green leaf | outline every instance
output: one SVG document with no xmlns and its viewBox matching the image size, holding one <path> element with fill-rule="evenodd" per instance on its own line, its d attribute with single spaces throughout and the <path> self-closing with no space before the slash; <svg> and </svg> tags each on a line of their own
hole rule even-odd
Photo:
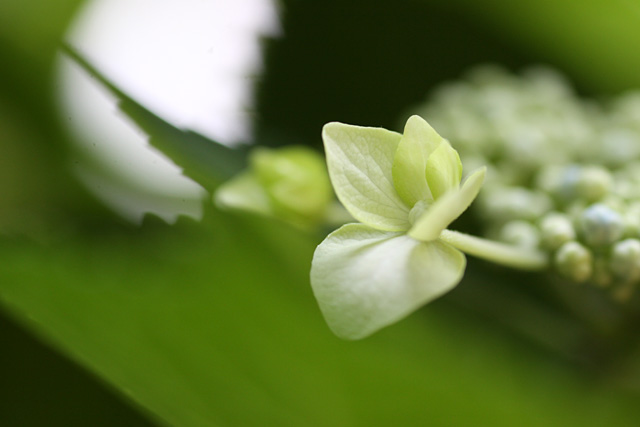
<svg viewBox="0 0 640 427">
<path fill-rule="evenodd" d="M 450 191 L 434 202 L 420 218 L 415 223 L 409 232 L 409 236 L 422 241 L 431 241 L 437 239 L 442 231 L 465 211 L 477 196 L 483 183 L 486 170 L 485 166 L 471 174 L 466 180 L 459 190 Z"/>
<path fill-rule="evenodd" d="M 574 367 L 526 339 L 515 339 L 494 321 L 484 322 L 473 312 L 478 299 L 489 309 L 510 300 L 499 292 L 510 289 L 509 297 L 524 297 L 508 283 L 494 283 L 522 277 L 491 274 L 470 276 L 464 290 L 473 292 L 469 304 L 457 309 L 451 294 L 390 329 L 357 343 L 339 340 L 327 329 L 309 287 L 309 268 L 316 239 L 264 218 L 217 213 L 209 227 L 180 220 L 177 225 L 147 224 L 141 229 L 117 229 L 111 223 L 110 232 L 78 233 L 45 246 L 30 240 L 13 241 L 0 237 L 0 306 L 25 328 L 137 404 L 160 425 L 191 426 L 335 426 L 448 425 L 453 408 L 465 408 L 457 415 L 461 425 L 483 424 L 502 427 L 520 425 L 534 413 L 544 414 L 544 426 L 634 425 L 639 415 L 638 394 L 615 386 L 596 387 L 602 377 Z M 559 335 L 539 333 L 540 341 L 554 340 L 584 342 L 544 307 L 534 319 L 543 321 L 548 330 L 563 329 Z M 531 306 L 518 317 L 508 309 L 500 319 L 510 326 L 531 324 Z M 43 391 L 32 387 L 29 374 L 24 376 L 24 387 L 37 399 Z M 514 393 L 514 378 L 518 378 L 518 393 Z M 624 381 L 635 381 L 637 376 L 629 375 Z M 5 390 L 5 396 L 22 391 Z M 487 287 L 496 292 L 484 294 Z"/>
<path fill-rule="evenodd" d="M 393 185 L 392 168 L 395 153 L 401 138 L 399 134 L 382 128 L 362 127 L 333 122 L 324 126 L 322 134 L 326 152 L 329 174 L 336 194 L 345 207 L 358 221 L 384 231 L 403 231 L 409 228 L 408 217 L 409 209 L 399 197 Z"/>
<path fill-rule="evenodd" d="M 214 199 L 217 205 L 222 208 L 230 208 L 254 212 L 266 215 L 270 215 L 273 213 L 267 195 L 255 176 L 255 174 L 249 171 L 245 171 L 220 186 L 215 193 Z"/>
<path fill-rule="evenodd" d="M 434 199 L 425 178 L 425 172 L 428 160 L 430 156 L 442 142 L 443 138 L 421 117 L 414 115 L 407 120 L 402 138 L 395 154 L 393 166 L 393 181 L 397 192 L 404 202 L 411 207 L 418 201 Z"/>
<path fill-rule="evenodd" d="M 292 349 L 291 342 L 313 342 L 314 352 L 331 347 L 336 340 L 326 329 L 309 289 L 308 270 L 314 245 L 309 236 L 284 225 L 252 216 L 242 217 L 215 212 L 206 225 L 183 219 L 174 226 L 147 223 L 142 229 L 113 231 L 107 237 L 94 235 L 74 242 L 57 242 L 55 248 L 15 244 L 0 238 L 0 255 L 10 263 L 0 266 L 0 303 L 28 323 L 68 355 L 111 383 L 128 398 L 148 409 L 161 424 L 178 426 L 251 425 L 297 426 L 302 425 L 351 425 L 340 388 L 333 374 L 319 376 L 305 346 Z M 307 392 L 322 394 L 323 405 L 317 405 Z"/>
<path fill-rule="evenodd" d="M 64 49 L 65 53 L 113 94 L 118 100 L 118 105 L 121 111 L 146 133 L 150 136 L 150 144 L 167 156 L 178 166 L 183 169 L 183 174 L 195 181 L 211 192 L 223 182 L 230 178 L 245 167 L 247 154 L 245 150 L 233 149 L 211 140 L 197 133 L 177 128 L 156 115 L 123 92 L 84 57 L 71 46 L 65 45 Z"/>
<path fill-rule="evenodd" d="M 434 199 L 437 199 L 446 193 L 458 189 L 462 175 L 462 164 L 457 151 L 451 147 L 448 141 L 443 141 L 438 147 L 430 156 L 427 162 L 425 174 L 427 182 Z"/>
<path fill-rule="evenodd" d="M 466 260 L 460 251 L 442 242 L 420 242 L 403 234 L 379 231 L 362 224 L 347 224 L 329 235 L 316 249 L 311 267 L 311 282 L 314 293 L 329 326 L 335 334 L 344 339 L 358 339 L 363 338 L 405 317 L 426 303 L 438 297 L 453 288 L 463 276 Z"/>
</svg>

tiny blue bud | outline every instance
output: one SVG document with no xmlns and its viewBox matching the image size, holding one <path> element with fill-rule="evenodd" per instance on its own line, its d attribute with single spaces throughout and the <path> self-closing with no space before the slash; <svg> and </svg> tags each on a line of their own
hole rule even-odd
<svg viewBox="0 0 640 427">
<path fill-rule="evenodd" d="M 587 244 L 594 246 L 601 246 L 610 244 L 621 238 L 624 232 L 625 225 L 622 216 L 606 205 L 600 204 L 594 204 L 583 211 L 579 219 L 582 235 Z"/>
<path fill-rule="evenodd" d="M 587 166 L 571 165 L 563 167 L 549 167 L 544 169 L 539 175 L 537 185 L 543 189 L 554 194 L 564 202 L 568 202 L 578 199 L 588 202 L 594 202 L 599 200 L 606 196 L 613 186 L 613 177 L 607 170 L 599 166 Z"/>
</svg>

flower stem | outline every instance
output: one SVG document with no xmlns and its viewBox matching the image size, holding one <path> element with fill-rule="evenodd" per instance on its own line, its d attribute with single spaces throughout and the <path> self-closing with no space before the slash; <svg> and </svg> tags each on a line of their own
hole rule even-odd
<svg viewBox="0 0 640 427">
<path fill-rule="evenodd" d="M 524 248 L 505 244 L 450 230 L 444 229 L 439 237 L 441 240 L 468 254 L 472 255 L 507 266 L 513 267 L 526 270 L 541 270 L 548 267 L 548 256 L 542 252 L 535 249 Z"/>
</svg>

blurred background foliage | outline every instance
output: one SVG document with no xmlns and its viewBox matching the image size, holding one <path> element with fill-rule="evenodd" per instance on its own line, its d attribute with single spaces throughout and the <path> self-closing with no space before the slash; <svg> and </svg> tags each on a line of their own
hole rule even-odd
<svg viewBox="0 0 640 427">
<path fill-rule="evenodd" d="M 308 285 L 308 269 L 313 249 L 322 236 L 309 235 L 261 218 L 217 212 L 209 206 L 202 224 L 184 218 L 172 226 L 150 216 L 141 227 L 128 224 L 103 207 L 78 183 L 69 170 L 70 146 L 53 99 L 54 66 L 60 39 L 81 2 L 77 0 L 0 2 L 0 300 L 3 306 L 0 321 L 0 424 L 7 425 L 632 425 L 638 424 L 636 342 L 623 342 L 625 358 L 594 357 L 597 351 L 586 345 L 581 358 L 555 351 L 568 341 L 580 341 L 579 332 L 559 319 L 552 305 L 530 304 L 548 297 L 541 291 L 521 303 L 523 294 L 507 290 L 532 285 L 547 278 L 500 271 L 474 261 L 459 289 L 401 323 L 359 343 L 343 342 L 332 336 L 324 324 Z M 459 77 L 468 67 L 494 61 L 512 69 L 545 62 L 570 76 L 583 94 L 600 98 L 640 86 L 640 5 L 625 0 L 572 2 L 485 0 L 325 1 L 282 1 L 283 37 L 264 41 L 266 68 L 257 82 L 257 142 L 268 145 L 303 143 L 319 147 L 321 125 L 331 120 L 396 128 L 408 106 L 421 101 L 437 83 Z M 505 309 L 489 317 L 481 305 Z"/>
</svg>

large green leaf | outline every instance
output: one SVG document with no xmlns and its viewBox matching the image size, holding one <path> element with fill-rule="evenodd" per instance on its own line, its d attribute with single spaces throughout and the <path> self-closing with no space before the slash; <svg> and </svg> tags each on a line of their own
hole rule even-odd
<svg viewBox="0 0 640 427">
<path fill-rule="evenodd" d="M 150 136 L 150 144 L 166 155 L 183 170 L 184 175 L 192 179 L 211 192 L 220 184 L 231 177 L 243 168 L 246 162 L 246 149 L 233 149 L 211 140 L 195 132 L 179 129 L 156 115 L 123 92 L 94 66 L 80 53 L 67 44 L 63 49 L 72 59 L 113 94 L 117 97 L 120 110 L 145 132 Z"/>
<path fill-rule="evenodd" d="M 99 237 L 62 241 L 48 248 L 29 243 L 0 243 L 0 294 L 4 306 L 39 335 L 93 371 L 170 425 L 191 426 L 230 425 L 498 425 L 633 425 L 640 414 L 634 395 L 598 386 L 550 356 L 483 323 L 447 309 L 445 297 L 417 314 L 359 343 L 345 342 L 333 336 L 326 326 L 308 286 L 308 268 L 316 240 L 273 222 L 215 214 L 210 228 L 184 221 L 176 227 L 161 225 Z"/>
</svg>

